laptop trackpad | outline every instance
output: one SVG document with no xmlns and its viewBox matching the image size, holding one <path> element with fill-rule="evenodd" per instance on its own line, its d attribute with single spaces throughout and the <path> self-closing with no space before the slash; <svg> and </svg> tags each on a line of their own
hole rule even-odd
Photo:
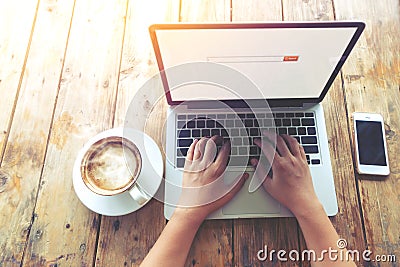
<svg viewBox="0 0 400 267">
<path fill-rule="evenodd" d="M 269 214 L 280 213 L 281 206 L 279 202 L 278 202 L 267 193 L 266 193 L 262 185 L 259 189 L 252 193 L 249 193 L 248 190 L 249 183 L 251 179 L 251 175 L 241 190 L 233 199 L 222 208 L 222 213 L 226 215 L 254 214 Z"/>
</svg>

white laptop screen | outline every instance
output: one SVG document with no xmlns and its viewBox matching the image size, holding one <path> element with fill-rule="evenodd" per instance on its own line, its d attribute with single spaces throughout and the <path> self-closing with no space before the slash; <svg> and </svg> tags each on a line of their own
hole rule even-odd
<svg viewBox="0 0 400 267">
<path fill-rule="evenodd" d="M 311 23 L 300 23 L 293 27 L 269 27 L 227 28 L 220 28 L 216 27 L 208 28 L 159 28 L 154 30 L 153 43 L 156 38 L 159 66 L 161 61 L 163 69 L 186 63 L 201 61 L 220 63 L 233 68 L 244 74 L 254 82 L 260 90 L 262 94 L 256 94 L 252 91 L 245 88 L 235 88 L 236 92 L 231 92 L 221 87 L 194 83 L 174 89 L 170 88 L 170 101 L 177 102 L 204 99 L 231 100 L 242 99 L 316 99 L 320 97 L 333 75 L 331 75 L 341 67 L 340 61 L 344 61 L 347 56 L 345 52 L 353 40 L 360 25 L 329 27 L 310 27 Z M 168 77 L 167 71 L 167 80 L 170 84 L 172 77 Z"/>
</svg>

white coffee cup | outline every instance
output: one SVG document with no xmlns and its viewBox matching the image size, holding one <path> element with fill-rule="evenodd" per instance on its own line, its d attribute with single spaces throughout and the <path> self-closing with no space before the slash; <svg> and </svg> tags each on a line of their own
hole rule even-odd
<svg viewBox="0 0 400 267">
<path fill-rule="evenodd" d="M 99 140 L 91 145 L 82 158 L 80 171 L 83 182 L 90 190 L 96 194 L 104 196 L 113 196 L 127 192 L 140 206 L 148 201 L 150 197 L 140 189 L 137 183 L 138 178 L 142 169 L 142 158 L 138 148 L 132 141 L 120 136 L 109 136 Z"/>
</svg>

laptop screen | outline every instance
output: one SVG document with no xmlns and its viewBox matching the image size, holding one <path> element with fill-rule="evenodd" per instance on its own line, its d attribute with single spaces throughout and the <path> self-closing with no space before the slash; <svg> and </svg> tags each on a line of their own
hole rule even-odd
<svg viewBox="0 0 400 267">
<path fill-rule="evenodd" d="M 228 90 L 222 86 L 217 86 L 210 84 L 192 83 L 174 88 L 168 88 L 168 102 L 175 103 L 186 101 L 214 99 L 218 100 L 265 99 L 274 100 L 305 99 L 318 101 L 322 98 L 332 83 L 344 61 L 361 33 L 364 24 L 355 22 L 335 22 L 315 23 L 306 23 L 244 24 L 188 24 L 154 25 L 150 29 L 160 70 L 166 70 L 177 65 L 194 62 L 210 62 L 222 64 L 232 68 L 247 76 L 258 88 L 261 93 L 257 93 L 244 87 L 238 87 Z M 172 74 L 169 76 L 167 70 L 165 87 L 174 83 Z"/>
</svg>

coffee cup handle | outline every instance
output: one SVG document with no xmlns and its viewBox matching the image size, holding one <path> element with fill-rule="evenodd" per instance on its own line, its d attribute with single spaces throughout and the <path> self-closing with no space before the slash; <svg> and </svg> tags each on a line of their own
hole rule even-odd
<svg viewBox="0 0 400 267">
<path fill-rule="evenodd" d="M 129 190 L 129 193 L 130 195 L 140 206 L 146 203 L 149 199 L 149 198 L 139 187 L 135 185 L 134 187 Z"/>
</svg>

